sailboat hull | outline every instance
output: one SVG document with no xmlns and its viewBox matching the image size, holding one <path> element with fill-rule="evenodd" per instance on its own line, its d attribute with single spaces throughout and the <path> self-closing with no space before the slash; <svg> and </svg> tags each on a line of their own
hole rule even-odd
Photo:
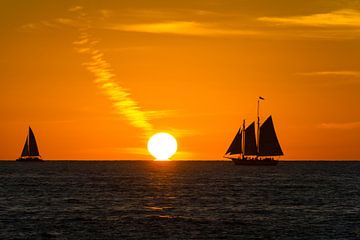
<svg viewBox="0 0 360 240">
<path fill-rule="evenodd" d="M 239 165 L 254 166 L 275 166 L 277 165 L 279 161 L 271 158 L 259 159 L 247 159 L 235 158 L 231 158 L 231 159 L 235 165 Z"/>
<path fill-rule="evenodd" d="M 37 157 L 28 157 L 26 158 L 20 158 L 16 159 L 16 161 L 21 162 L 43 162 L 43 160 L 41 158 Z"/>
</svg>

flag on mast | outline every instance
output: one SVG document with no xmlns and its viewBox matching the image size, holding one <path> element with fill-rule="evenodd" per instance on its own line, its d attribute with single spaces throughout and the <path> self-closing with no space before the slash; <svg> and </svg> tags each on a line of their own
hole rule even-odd
<svg viewBox="0 0 360 240">
<path fill-rule="evenodd" d="M 259 96 L 260 101 L 261 100 L 266 100 L 261 96 Z"/>
</svg>

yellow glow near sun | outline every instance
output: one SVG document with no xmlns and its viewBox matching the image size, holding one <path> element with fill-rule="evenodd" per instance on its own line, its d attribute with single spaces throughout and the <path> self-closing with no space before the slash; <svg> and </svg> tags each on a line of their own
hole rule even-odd
<svg viewBox="0 0 360 240">
<path fill-rule="evenodd" d="M 158 160 L 169 160 L 169 158 L 175 154 L 177 150 L 177 142 L 175 138 L 171 135 L 167 133 L 163 132 L 159 132 L 161 133 L 157 133 L 150 138 L 148 142 L 148 150 L 152 156 L 153 156 Z"/>
</svg>

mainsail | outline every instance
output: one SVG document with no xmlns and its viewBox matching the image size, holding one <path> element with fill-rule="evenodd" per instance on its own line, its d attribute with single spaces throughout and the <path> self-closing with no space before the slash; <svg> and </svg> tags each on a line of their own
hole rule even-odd
<svg viewBox="0 0 360 240">
<path fill-rule="evenodd" d="M 259 149 L 258 157 L 259 156 L 279 156 L 283 155 L 283 152 L 280 145 L 278 140 L 276 134 L 271 116 L 269 116 L 265 122 L 264 122 L 260 128 Z"/>
<path fill-rule="evenodd" d="M 226 152 L 225 154 L 241 154 L 242 152 L 242 131 L 243 130 L 239 129 L 229 148 Z"/>
<path fill-rule="evenodd" d="M 29 126 L 29 132 L 27 138 L 26 136 L 26 141 L 22 152 L 21 157 L 27 157 L 32 156 L 30 157 L 36 156 L 40 156 L 34 134 L 31 128 Z"/>
<path fill-rule="evenodd" d="M 35 138 L 35 137 L 31 128 L 29 126 L 29 156 L 39 156 L 39 153 L 37 145 Z"/>
<path fill-rule="evenodd" d="M 29 156 L 29 149 L 28 142 L 28 138 L 27 136 L 26 141 L 21 155 L 22 157 Z"/>
<path fill-rule="evenodd" d="M 255 134 L 255 122 L 254 122 L 246 128 L 245 133 L 245 146 L 244 155 L 257 155 L 256 137 Z"/>
</svg>

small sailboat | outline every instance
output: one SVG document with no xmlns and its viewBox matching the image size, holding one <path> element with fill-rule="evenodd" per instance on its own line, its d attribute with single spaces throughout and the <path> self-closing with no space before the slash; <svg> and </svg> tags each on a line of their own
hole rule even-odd
<svg viewBox="0 0 360 240">
<path fill-rule="evenodd" d="M 231 144 L 226 152 L 224 157 L 230 159 L 237 165 L 266 165 L 273 166 L 278 164 L 278 160 L 274 159 L 274 157 L 280 156 L 284 155 L 282 150 L 276 134 L 272 118 L 272 116 L 268 117 L 260 127 L 260 123 L 259 108 L 260 101 L 265 99 L 259 96 L 258 103 L 258 109 L 257 134 L 255 134 L 255 122 L 253 122 L 247 127 L 245 127 L 245 121 L 243 121 L 243 125 L 238 131 L 236 135 Z"/>
<path fill-rule="evenodd" d="M 31 128 L 29 126 L 29 131 L 26 139 L 24 147 L 21 154 L 21 158 L 20 156 L 16 161 L 29 162 L 36 162 L 43 161 L 40 156 L 38 148 L 34 134 Z"/>
</svg>

